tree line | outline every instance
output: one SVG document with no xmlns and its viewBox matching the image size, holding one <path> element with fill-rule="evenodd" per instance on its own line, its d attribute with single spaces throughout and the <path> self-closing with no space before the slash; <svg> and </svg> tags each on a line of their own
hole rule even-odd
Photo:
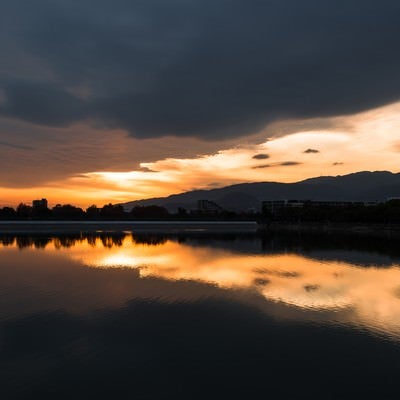
<svg viewBox="0 0 400 400">
<path fill-rule="evenodd" d="M 284 207 L 272 213 L 267 209 L 263 209 L 261 213 L 237 213 L 229 211 L 223 211 L 211 214 L 198 212 L 193 215 L 183 208 L 179 208 L 176 213 L 171 213 L 164 207 L 156 205 L 142 206 L 135 206 L 128 212 L 122 205 L 109 203 L 101 207 L 91 205 L 85 209 L 68 204 L 58 204 L 51 208 L 41 206 L 37 207 L 21 203 L 16 208 L 8 207 L 0 208 L 0 220 L 152 220 L 184 219 L 193 220 L 209 219 L 230 220 L 256 220 L 264 222 L 274 221 L 279 222 L 297 222 L 370 223 L 400 223 L 400 200 L 393 200 L 375 205 L 351 204 L 344 206 L 315 205 L 305 203 L 303 207 Z"/>
<path fill-rule="evenodd" d="M 236 219 L 254 219 L 258 216 L 254 214 L 249 215 L 244 213 L 236 213 L 228 211 L 223 211 L 210 214 L 198 212 L 195 214 L 190 213 L 184 208 L 178 208 L 177 212 L 171 213 L 164 207 L 156 205 L 142 206 L 135 206 L 129 211 L 125 210 L 123 206 L 119 204 L 107 204 L 102 207 L 92 205 L 85 209 L 68 204 L 63 205 L 59 204 L 51 208 L 41 205 L 35 207 L 21 202 L 16 208 L 8 207 L 0 208 L 0 220 L 151 220 L 186 219 L 190 220 L 203 219 L 219 219 L 223 220 Z"/>
<path fill-rule="evenodd" d="M 85 209 L 68 204 L 63 205 L 59 204 L 51 208 L 45 207 L 37 207 L 21 203 L 16 208 L 6 207 L 0 208 L 0 219 L 5 220 L 118 220 L 148 218 L 164 218 L 170 215 L 166 208 L 154 205 L 152 206 L 139 206 L 133 207 L 131 211 L 125 211 L 122 205 L 107 204 L 102 207 L 97 207 L 96 205 L 92 205 Z"/>
</svg>

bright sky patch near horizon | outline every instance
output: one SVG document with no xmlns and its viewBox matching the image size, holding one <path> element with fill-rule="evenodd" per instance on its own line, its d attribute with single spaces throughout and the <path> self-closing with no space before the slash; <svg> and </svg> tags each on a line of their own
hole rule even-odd
<svg viewBox="0 0 400 400">
<path fill-rule="evenodd" d="M 385 170 L 399 173 L 400 137 L 400 55 L 398 51 L 400 6 L 397 1 L 343 2 L 276 0 L 270 2 L 217 0 L 211 1 L 190 0 L 186 2 L 140 1 L 130 4 L 120 0 L 113 2 L 85 0 L 75 4 L 62 0 L 52 4 L 44 0 L 34 2 L 5 0 L 0 6 L 0 49 L 5 55 L 0 68 L 0 205 L 14 205 L 46 196 L 51 204 L 68 203 L 83 206 L 163 196 L 199 188 L 208 189 L 242 182 L 265 181 L 291 182 L 322 175 L 340 175 L 365 170 Z"/>
</svg>

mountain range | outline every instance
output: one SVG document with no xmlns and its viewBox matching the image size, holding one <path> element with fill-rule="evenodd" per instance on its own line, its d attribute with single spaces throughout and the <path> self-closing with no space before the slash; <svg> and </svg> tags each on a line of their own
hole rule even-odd
<svg viewBox="0 0 400 400">
<path fill-rule="evenodd" d="M 226 210 L 241 211 L 252 209 L 260 210 L 262 200 L 298 199 L 344 201 L 383 201 L 390 197 L 400 197 L 400 173 L 393 173 L 386 171 L 377 171 L 373 172 L 365 171 L 341 176 L 322 176 L 293 183 L 261 182 L 238 184 L 210 190 L 195 190 L 173 195 L 167 197 L 153 198 L 128 202 L 123 204 L 124 208 L 128 210 L 135 206 L 141 206 L 156 205 L 165 207 L 171 212 L 176 212 L 179 207 L 189 210 L 197 208 L 197 201 L 204 199 L 215 202 Z"/>
</svg>

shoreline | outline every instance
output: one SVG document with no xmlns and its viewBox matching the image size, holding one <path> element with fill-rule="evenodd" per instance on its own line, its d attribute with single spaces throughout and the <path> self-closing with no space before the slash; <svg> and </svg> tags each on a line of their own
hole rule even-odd
<svg viewBox="0 0 400 400">
<path fill-rule="evenodd" d="M 373 224 L 351 223 L 297 223 L 281 222 L 259 223 L 255 221 L 212 221 L 157 220 L 125 221 L 89 221 L 85 220 L 67 221 L 36 220 L 24 221 L 19 220 L 15 221 L 0 221 L 0 234 L 80 234 L 103 233 L 120 233 L 124 232 L 139 233 L 171 234 L 178 233 L 245 233 L 258 233 L 262 234 L 275 233 L 316 234 L 341 234 L 374 237 L 400 238 L 400 224 L 378 223 Z"/>
<path fill-rule="evenodd" d="M 6 234 L 10 233 L 14 234 L 37 233 L 43 234 L 50 233 L 88 233 L 111 232 L 124 232 L 128 231 L 136 233 L 186 233 L 202 232 L 231 233 L 253 233 L 257 232 L 259 225 L 254 221 L 183 221 L 179 220 L 175 221 L 74 221 L 41 221 L 0 221 L 0 234 Z"/>
<path fill-rule="evenodd" d="M 380 223 L 369 224 L 365 223 L 292 223 L 275 222 L 263 225 L 260 229 L 265 232 L 278 233 L 291 233 L 306 234 L 310 233 L 321 234 L 341 234 L 362 236 L 375 237 L 400 238 L 400 224 Z"/>
</svg>

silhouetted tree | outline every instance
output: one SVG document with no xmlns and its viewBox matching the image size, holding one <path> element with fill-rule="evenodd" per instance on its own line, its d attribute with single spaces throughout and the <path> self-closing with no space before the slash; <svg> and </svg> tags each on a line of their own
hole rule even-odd
<svg viewBox="0 0 400 400">
<path fill-rule="evenodd" d="M 135 218 L 148 218 L 152 219 L 168 217 L 169 213 L 167 209 L 163 207 L 155 205 L 150 205 L 152 206 L 138 206 L 134 207 L 131 211 L 131 215 Z"/>
<path fill-rule="evenodd" d="M 108 219 L 123 219 L 127 216 L 124 210 L 122 205 L 114 205 L 110 203 L 108 204 L 103 206 L 100 212 L 100 216 L 103 218 Z"/>
<path fill-rule="evenodd" d="M 13 208 L 9 207 L 5 207 L 1 209 L 0 210 L 0 218 L 4 220 L 7 220 L 16 219 L 17 215 L 16 216 L 16 212 Z"/>
<path fill-rule="evenodd" d="M 17 207 L 16 211 L 17 217 L 23 219 L 27 219 L 32 217 L 32 207 L 26 204 L 22 203 L 20 203 Z"/>
<path fill-rule="evenodd" d="M 69 204 L 63 205 L 57 204 L 56 206 L 52 208 L 52 216 L 57 219 L 67 219 L 65 220 L 81 219 L 84 217 L 84 213 L 82 209 L 78 207 L 73 206 Z"/>
<path fill-rule="evenodd" d="M 100 216 L 100 208 L 99 208 L 95 205 L 90 205 L 86 210 L 86 217 L 89 219 L 98 219 Z"/>
</svg>

